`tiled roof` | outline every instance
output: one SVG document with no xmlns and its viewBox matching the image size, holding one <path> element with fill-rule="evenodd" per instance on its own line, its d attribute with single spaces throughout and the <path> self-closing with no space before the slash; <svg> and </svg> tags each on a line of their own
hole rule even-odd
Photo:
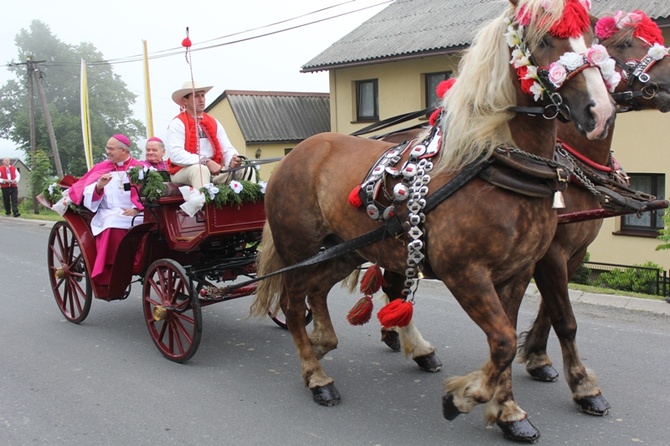
<svg viewBox="0 0 670 446">
<path fill-rule="evenodd" d="M 508 0 L 397 0 L 385 9 L 339 40 L 303 66 L 301 72 L 309 72 L 327 70 L 339 67 L 360 65 L 378 61 L 417 57 L 433 54 L 453 53 L 461 50 L 469 44 L 477 31 L 488 21 L 500 15 L 508 5 Z M 643 2 L 636 0 L 592 0 L 592 13 L 597 16 L 621 10 L 643 9 L 649 16 L 670 25 L 670 0 L 651 0 Z"/>
<path fill-rule="evenodd" d="M 223 99 L 227 98 L 247 144 L 270 143 L 295 143 L 315 134 L 330 131 L 330 97 L 328 93 L 277 92 L 261 91 L 245 91 L 227 90 L 207 108 L 210 109 Z"/>
</svg>

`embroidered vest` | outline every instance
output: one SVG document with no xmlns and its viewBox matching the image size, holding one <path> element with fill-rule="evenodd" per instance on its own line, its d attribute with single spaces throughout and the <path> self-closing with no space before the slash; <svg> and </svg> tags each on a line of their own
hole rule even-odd
<svg viewBox="0 0 670 446">
<path fill-rule="evenodd" d="M 0 166 L 0 178 L 4 179 L 13 180 L 16 178 L 16 166 L 9 166 L 9 168 L 4 166 Z M 4 182 L 0 184 L 1 189 L 2 188 L 17 187 L 17 185 Z"/>
<path fill-rule="evenodd" d="M 220 144 L 216 136 L 217 130 L 217 122 L 214 118 L 204 112 L 200 121 L 200 126 L 213 147 L 213 155 L 211 159 L 217 163 L 222 165 L 222 152 Z M 198 154 L 198 141 L 199 137 L 193 117 L 189 116 L 185 111 L 176 116 L 184 123 L 185 131 L 185 139 L 184 148 L 188 153 Z M 167 169 L 171 176 L 183 168 L 183 166 L 179 166 L 173 163 L 168 159 L 168 165 Z"/>
</svg>

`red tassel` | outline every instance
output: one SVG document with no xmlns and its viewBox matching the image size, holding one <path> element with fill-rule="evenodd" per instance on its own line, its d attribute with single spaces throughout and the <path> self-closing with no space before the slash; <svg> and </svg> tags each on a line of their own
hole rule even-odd
<svg viewBox="0 0 670 446">
<path fill-rule="evenodd" d="M 347 319 L 351 325 L 362 325 L 366 323 L 370 320 L 373 308 L 372 297 L 371 295 L 366 295 L 357 302 L 352 308 L 347 315 Z"/>
<path fill-rule="evenodd" d="M 392 301 L 381 309 L 378 313 L 377 316 L 381 324 L 384 328 L 388 328 L 396 326 L 401 327 L 407 326 L 411 321 L 413 313 L 413 307 L 412 303 L 401 299 L 397 299 Z"/>
<path fill-rule="evenodd" d="M 191 41 L 189 37 L 185 37 L 182 42 L 182 46 L 186 48 L 190 48 L 192 45 Z"/>
<path fill-rule="evenodd" d="M 456 81 L 456 78 L 449 78 L 449 79 L 441 81 L 436 88 L 436 93 L 438 97 L 438 98 L 442 99 L 447 92 L 452 88 Z"/>
<path fill-rule="evenodd" d="M 363 294 L 368 295 L 374 294 L 376 292 L 382 287 L 387 285 L 386 281 L 384 280 L 383 273 L 380 267 L 375 264 L 368 268 L 361 280 L 361 285 L 360 289 Z"/>
<path fill-rule="evenodd" d="M 348 199 L 349 202 L 353 207 L 358 208 L 362 206 L 362 202 L 359 195 L 359 192 L 361 188 L 360 185 L 356 187 L 350 192 Z"/>
<path fill-rule="evenodd" d="M 429 119 L 429 123 L 431 126 L 435 126 L 438 118 L 440 114 L 441 110 L 442 109 L 438 109 L 434 110 Z"/>
</svg>

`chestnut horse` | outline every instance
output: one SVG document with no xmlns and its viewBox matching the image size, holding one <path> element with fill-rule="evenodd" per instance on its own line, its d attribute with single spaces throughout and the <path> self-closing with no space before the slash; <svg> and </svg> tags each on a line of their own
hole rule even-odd
<svg viewBox="0 0 670 446">
<path fill-rule="evenodd" d="M 574 400 L 580 409 L 589 414 L 602 415 L 609 409 L 609 404 L 601 395 L 594 378 L 585 368 L 578 354 L 576 343 L 577 324 L 570 304 L 568 282 L 584 259 L 588 247 L 597 236 L 602 224 L 602 219 L 559 225 L 549 249 L 536 265 L 534 278 L 542 297 L 538 314 L 530 330 L 523 334 L 518 361 L 525 362 L 528 373 L 535 379 L 543 381 L 555 381 L 558 376 L 546 351 L 548 335 L 552 324 L 560 342 L 563 358 L 563 369 Z M 595 28 L 599 37 L 624 73 L 624 81 L 620 83 L 614 96 L 620 106 L 626 109 L 657 109 L 663 112 L 670 112 L 670 55 L 664 46 L 661 30 L 640 10 L 629 14 L 617 13 L 616 19 L 625 24 L 618 28 L 613 17 L 603 17 Z M 601 166 L 605 169 L 611 168 L 610 150 L 612 142 L 612 133 L 601 141 L 589 141 L 574 131 L 574 126 L 559 125 L 559 138 L 593 163 Z M 566 207 L 558 213 L 568 213 L 580 210 L 595 209 L 599 207 L 598 197 L 579 184 L 572 184 L 564 195 Z"/>
<path fill-rule="evenodd" d="M 579 356 L 576 345 L 576 323 L 569 299 L 568 282 L 583 260 L 588 247 L 597 236 L 602 224 L 602 218 L 559 225 L 548 251 L 536 265 L 534 277 L 542 298 L 538 314 L 530 330 L 522 335 L 517 358 L 519 362 L 525 362 L 527 371 L 534 379 L 548 382 L 557 380 L 558 376 L 546 351 L 549 332 L 553 323 L 562 348 L 565 376 L 576 404 L 583 412 L 594 415 L 604 415 L 610 407 L 596 384 L 595 376 L 586 369 Z M 617 26 L 612 16 L 603 17 L 596 26 L 602 43 L 616 62 L 625 79 L 612 94 L 621 110 L 657 109 L 663 112 L 670 112 L 670 55 L 664 46 L 662 32 L 655 23 L 640 10 L 627 14 L 620 12 L 615 16 L 626 24 L 609 30 L 608 26 Z M 412 322 L 408 327 L 395 327 L 391 330 L 382 328 L 382 338 L 392 349 L 402 349 L 404 353 L 411 356 L 423 370 L 436 371 L 441 365 L 432 345 L 423 339 Z M 558 123 L 558 139 L 571 147 L 592 165 L 599 166 L 613 178 L 616 173 L 612 166 L 611 147 L 613 134 L 602 140 L 591 141 L 584 137 L 569 123 Z M 571 185 L 563 194 L 566 207 L 558 210 L 559 214 L 568 214 L 578 211 L 600 208 L 599 197 L 578 182 Z M 391 272 L 385 272 L 386 285 L 383 290 L 388 298 L 399 298 L 405 277 Z M 399 142 L 416 138 L 421 132 L 420 128 L 386 135 L 384 141 Z"/>
<path fill-rule="evenodd" d="M 605 138 L 616 113 L 600 69 L 587 61 L 586 53 L 596 52 L 585 0 L 557 0 L 550 3 L 540 0 L 511 0 L 508 10 L 479 31 L 459 66 L 460 79 L 446 96 L 439 153 L 423 166 L 430 171 L 430 188 L 426 200 L 456 177 L 489 162 L 500 149 L 555 169 L 553 157 L 556 134 L 556 114 L 570 116 L 576 127 L 591 139 Z M 326 248 L 346 242 L 380 228 L 380 222 L 369 217 L 364 209 L 351 206 L 347 198 L 393 144 L 327 132 L 310 137 L 296 146 L 277 167 L 266 188 L 266 223 L 258 266 L 261 280 L 251 311 L 253 315 L 265 315 L 279 303 L 286 315 L 286 321 L 299 353 L 303 380 L 317 403 L 328 407 L 339 403 L 340 395 L 318 360 L 338 345 L 327 307 L 327 294 L 334 284 L 348 277 L 359 264 L 369 261 L 397 274 L 408 274 L 408 245 L 416 247 L 408 233 L 385 237 L 325 261 L 270 276 L 267 275 L 311 257 Z M 486 333 L 490 357 L 481 369 L 447 380 L 442 400 L 444 416 L 451 419 L 483 402 L 488 423 L 497 423 L 507 438 L 534 442 L 540 435 L 513 398 L 510 367 L 516 353 L 516 325 L 518 309 L 536 264 L 548 248 L 556 228 L 557 217 L 550 197 L 530 196 L 491 185 L 480 178 L 472 178 L 426 214 L 409 213 L 410 221 L 419 221 L 424 237 L 425 262 L 436 277 L 443 281 L 472 320 Z M 305 328 L 306 302 L 312 308 L 314 331 L 308 335 Z M 418 203 L 398 203 L 397 215 L 405 215 Z M 535 69 L 553 63 L 557 70 L 549 74 Z M 388 187 L 398 180 L 388 179 Z"/>
</svg>

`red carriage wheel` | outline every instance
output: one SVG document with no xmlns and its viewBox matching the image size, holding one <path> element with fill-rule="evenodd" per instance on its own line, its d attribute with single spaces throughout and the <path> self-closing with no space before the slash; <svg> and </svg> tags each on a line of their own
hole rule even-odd
<svg viewBox="0 0 670 446">
<path fill-rule="evenodd" d="M 277 325 L 283 329 L 287 330 L 288 328 L 286 324 L 286 318 L 284 313 L 280 306 L 274 311 L 269 311 L 268 314 L 271 318 Z M 311 322 L 313 317 L 311 308 L 306 301 L 306 320 L 305 325 L 307 325 Z"/>
<path fill-rule="evenodd" d="M 201 337 L 202 323 L 201 308 L 196 294 L 192 288 L 191 282 L 184 269 L 178 262 L 170 259 L 162 259 L 154 262 L 147 271 L 144 282 L 142 304 L 146 324 L 153 341 L 159 350 L 165 357 L 174 362 L 185 362 L 193 356 L 198 349 Z"/>
<path fill-rule="evenodd" d="M 48 243 L 48 268 L 50 281 L 57 305 L 67 320 L 74 323 L 80 323 L 86 318 L 90 310 L 92 299 L 92 289 L 88 271 L 78 242 L 68 222 L 61 221 L 54 224 L 50 233 Z"/>
</svg>

